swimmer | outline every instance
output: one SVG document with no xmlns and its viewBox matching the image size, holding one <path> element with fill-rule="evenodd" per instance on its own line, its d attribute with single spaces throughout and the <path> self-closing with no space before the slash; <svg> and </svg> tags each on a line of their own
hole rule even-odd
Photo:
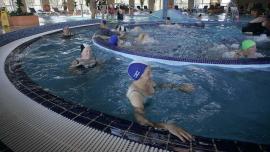
<svg viewBox="0 0 270 152">
<path fill-rule="evenodd" d="M 202 18 L 202 14 L 199 14 L 197 17 L 197 19 L 201 20 Z"/>
<path fill-rule="evenodd" d="M 66 26 L 63 28 L 63 37 L 65 38 L 73 36 L 73 34 L 69 28 L 70 27 Z"/>
<path fill-rule="evenodd" d="M 222 55 L 222 58 L 229 58 L 233 59 L 246 58 L 261 58 L 265 56 L 260 53 L 256 52 L 257 50 L 256 46 L 256 42 L 255 42 L 252 40 L 245 40 L 243 41 L 242 41 L 241 45 L 241 49 L 240 51 L 236 51 L 226 52 Z"/>
<path fill-rule="evenodd" d="M 142 33 L 142 28 L 138 26 L 137 26 L 130 30 L 130 33 L 138 34 L 136 33 Z"/>
<path fill-rule="evenodd" d="M 97 62 L 94 56 L 93 55 L 92 50 L 90 46 L 86 44 L 82 44 L 84 45 L 81 45 L 81 54 L 80 58 L 78 58 L 72 62 L 70 68 L 91 68 L 96 66 Z"/>
<path fill-rule="evenodd" d="M 170 17 L 167 17 L 165 21 L 166 26 L 167 25 L 171 25 L 171 21 Z"/>
<path fill-rule="evenodd" d="M 269 22 L 269 20 L 270 16 L 260 16 L 250 21 L 246 26 L 242 28 L 242 32 L 249 35 L 256 35 L 267 34 L 269 37 L 270 33 L 270 27 L 269 23 L 267 26 L 267 22 Z"/>
<path fill-rule="evenodd" d="M 176 136 L 184 142 L 186 141 L 190 141 L 192 140 L 192 136 L 183 129 L 176 126 L 172 124 L 160 123 L 153 122 L 145 118 L 144 104 L 146 101 L 147 97 L 154 95 L 155 91 L 155 83 L 152 79 L 152 76 L 151 67 L 147 64 L 140 62 L 133 62 L 129 65 L 128 69 L 128 73 L 129 75 L 133 80 L 132 84 L 130 85 L 126 94 L 132 106 L 133 106 L 135 118 L 139 124 L 144 125 L 150 126 L 156 128 L 160 128 L 168 130 L 170 133 Z"/>
<path fill-rule="evenodd" d="M 129 47 L 133 45 L 129 42 L 128 41 L 119 39 L 120 38 L 116 35 L 111 35 L 113 36 L 109 37 L 108 42 L 109 45 L 115 47 Z"/>
<path fill-rule="evenodd" d="M 126 39 L 127 35 L 127 33 L 128 29 L 123 25 L 117 25 L 115 29 L 115 33 L 116 31 L 117 33 L 118 34 L 120 39 Z"/>
<path fill-rule="evenodd" d="M 263 27 L 265 27 L 265 32 L 264 33 L 268 36 L 270 36 L 270 15 L 268 15 L 265 19 L 262 24 Z"/>
<path fill-rule="evenodd" d="M 106 20 L 102 20 L 100 26 L 101 29 L 108 29 L 107 25 L 107 21 Z"/>
<path fill-rule="evenodd" d="M 152 37 L 148 36 L 150 35 L 146 33 L 143 33 L 139 34 L 140 35 L 136 38 L 135 39 L 135 44 L 139 45 L 144 44 L 150 44 L 155 43 L 155 41 Z"/>
<path fill-rule="evenodd" d="M 165 21 L 165 24 L 161 24 L 159 25 L 160 27 L 171 28 L 180 28 L 182 27 L 178 24 L 177 24 L 171 22 L 171 18 L 169 17 L 167 17 Z"/>
</svg>

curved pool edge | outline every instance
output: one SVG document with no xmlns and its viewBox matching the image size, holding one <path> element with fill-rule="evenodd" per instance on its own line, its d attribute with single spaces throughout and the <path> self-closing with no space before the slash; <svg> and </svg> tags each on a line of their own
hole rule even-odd
<svg viewBox="0 0 270 152">
<path fill-rule="evenodd" d="M 113 131 L 118 132 L 116 128 L 111 127 L 109 130 L 111 134 L 106 133 L 106 129 L 104 127 L 104 131 L 99 131 L 84 125 L 78 123 L 74 121 L 74 117 L 71 121 L 68 116 L 64 117 L 54 112 L 56 109 L 53 110 L 48 103 L 55 104 L 50 100 L 41 102 L 39 101 L 49 96 L 40 94 L 40 98 L 35 102 L 26 95 L 18 91 L 8 79 L 3 66 L 6 58 L 17 46 L 37 37 L 59 31 L 59 29 L 57 30 L 43 33 L 39 35 L 28 37 L 23 40 L 18 40 L 8 44 L 0 48 L 0 69 L 1 85 L 5 90 L 1 89 L 0 96 L 1 112 L 0 131 L 0 140 L 4 142 L 10 148 L 15 151 L 55 151 L 59 150 L 66 151 L 75 151 L 73 150 L 85 151 L 90 148 L 97 148 L 96 151 L 100 148 L 104 150 L 110 146 L 113 148 L 120 150 L 125 151 L 129 148 L 135 150 L 141 149 L 143 151 L 154 151 L 163 149 L 172 150 L 182 149 L 183 150 L 192 149 L 212 151 L 222 150 L 222 143 L 230 143 L 228 147 L 237 149 L 240 146 L 243 150 L 243 146 L 250 145 L 254 146 L 258 151 L 262 150 L 261 145 L 223 140 L 221 140 L 199 137 L 192 144 L 186 143 L 187 144 L 180 143 L 176 138 L 174 143 L 165 143 L 160 140 L 150 140 L 162 135 L 164 132 L 157 130 L 151 130 L 151 128 L 146 128 L 147 131 L 144 137 L 138 136 L 130 136 L 131 139 L 125 139 L 114 136 Z M 20 85 L 26 82 L 24 79 L 17 82 Z M 139 125 L 134 127 L 136 128 L 144 127 Z M 94 142 L 98 143 L 96 145 L 90 144 Z M 98 137 L 94 139 L 89 137 Z M 131 138 L 137 138 L 137 141 Z M 153 148 L 146 145 L 154 146 Z M 11 69 L 14 65 L 10 65 Z M 144 131 L 139 129 L 139 132 Z M 24 140 L 29 138 L 29 141 Z M 161 146 L 161 149 L 156 148 Z M 139 142 L 145 144 L 138 144 Z M 110 151 L 112 149 L 106 149 Z"/>
</svg>

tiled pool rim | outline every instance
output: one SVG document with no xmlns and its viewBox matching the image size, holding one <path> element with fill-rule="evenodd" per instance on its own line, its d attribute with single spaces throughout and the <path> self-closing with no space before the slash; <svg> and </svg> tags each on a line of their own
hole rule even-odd
<svg viewBox="0 0 270 152">
<path fill-rule="evenodd" d="M 30 98 L 46 107 L 51 110 L 60 114 L 70 119 L 79 123 L 111 134 L 123 138 L 140 143 L 172 151 L 178 148 L 183 149 L 197 151 L 244 151 L 248 150 L 257 151 L 269 151 L 269 145 L 263 145 L 236 141 L 216 139 L 207 138 L 201 137 L 196 136 L 194 141 L 191 143 L 184 143 L 166 131 L 153 129 L 155 128 L 142 126 L 134 122 L 132 122 L 107 115 L 94 110 L 89 109 L 75 103 L 67 101 L 60 97 L 58 97 L 44 90 L 39 86 L 32 81 L 24 72 L 16 55 L 18 53 L 30 44 L 37 39 L 35 39 L 18 47 L 11 53 L 9 55 L 5 63 L 5 70 L 7 75 L 10 80 L 18 90 Z M 62 24 L 58 24 L 55 28 L 48 29 L 50 30 L 62 28 L 62 27 L 67 25 L 67 23 Z M 42 29 L 46 27 L 41 27 L 40 31 L 43 32 L 47 30 Z M 93 23 L 95 21 L 90 21 L 86 24 Z M 30 36 L 31 34 L 22 30 Z M 23 37 L 18 36 L 18 39 Z"/>
</svg>

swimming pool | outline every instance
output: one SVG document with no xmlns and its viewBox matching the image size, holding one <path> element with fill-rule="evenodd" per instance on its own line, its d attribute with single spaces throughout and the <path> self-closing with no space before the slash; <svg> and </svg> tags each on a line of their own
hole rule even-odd
<svg viewBox="0 0 270 152">
<path fill-rule="evenodd" d="M 149 119 L 154 121 L 173 122 L 185 128 L 193 134 L 202 136 L 219 138 L 234 139 L 259 143 L 270 143 L 269 123 L 268 118 L 270 113 L 268 100 L 270 96 L 268 92 L 270 84 L 269 72 L 269 68 L 259 70 L 253 69 L 243 69 L 239 70 L 198 66 L 187 66 L 179 67 L 169 66 L 153 63 L 153 69 L 154 79 L 159 83 L 164 83 L 168 82 L 177 83 L 193 83 L 196 89 L 193 93 L 189 94 L 180 93 L 174 90 L 158 90 L 155 96 L 149 100 L 145 110 Z M 134 120 L 131 106 L 125 95 L 129 84 L 131 83 L 126 71 L 127 67 L 131 60 L 114 54 L 108 53 L 103 50 L 93 46 L 93 50 L 96 57 L 103 63 L 99 67 L 83 71 L 70 71 L 68 67 L 73 60 L 80 55 L 80 44 L 85 43 L 91 44 L 91 38 L 98 27 L 87 27 L 74 30 L 76 34 L 73 38 L 64 40 L 60 38 L 60 34 L 47 35 L 27 47 L 21 55 L 23 68 L 30 78 L 44 89 L 56 95 L 71 101 L 75 101 L 85 106 L 122 118 L 130 120 Z"/>
</svg>

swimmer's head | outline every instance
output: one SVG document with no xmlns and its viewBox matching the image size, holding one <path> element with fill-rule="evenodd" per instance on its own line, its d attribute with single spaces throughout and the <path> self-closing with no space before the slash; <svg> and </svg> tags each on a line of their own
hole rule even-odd
<svg viewBox="0 0 270 152">
<path fill-rule="evenodd" d="M 140 78 L 144 72 L 148 65 L 147 63 L 136 61 L 134 61 L 130 63 L 128 67 L 128 74 L 133 80 L 137 80 L 140 79 Z"/>
<path fill-rule="evenodd" d="M 241 51 L 245 51 L 250 48 L 254 47 L 256 44 L 253 40 L 244 40 L 243 42 L 242 40 L 241 47 Z"/>
<path fill-rule="evenodd" d="M 171 20 L 170 17 L 167 17 L 166 20 Z"/>
<path fill-rule="evenodd" d="M 85 48 L 90 49 L 91 48 L 90 45 L 83 43 L 85 44 L 83 44 L 80 46 L 81 50 L 81 53 Z"/>
<path fill-rule="evenodd" d="M 107 21 L 106 20 L 102 20 L 102 22 L 101 23 L 105 25 L 107 24 Z"/>
<path fill-rule="evenodd" d="M 125 26 L 121 25 L 117 25 L 116 28 L 117 31 L 120 32 L 127 32 L 127 28 Z"/>
<path fill-rule="evenodd" d="M 117 35 L 114 35 L 110 36 L 110 37 L 108 41 L 109 44 L 115 46 L 119 45 L 118 44 L 118 39 Z"/>
</svg>

